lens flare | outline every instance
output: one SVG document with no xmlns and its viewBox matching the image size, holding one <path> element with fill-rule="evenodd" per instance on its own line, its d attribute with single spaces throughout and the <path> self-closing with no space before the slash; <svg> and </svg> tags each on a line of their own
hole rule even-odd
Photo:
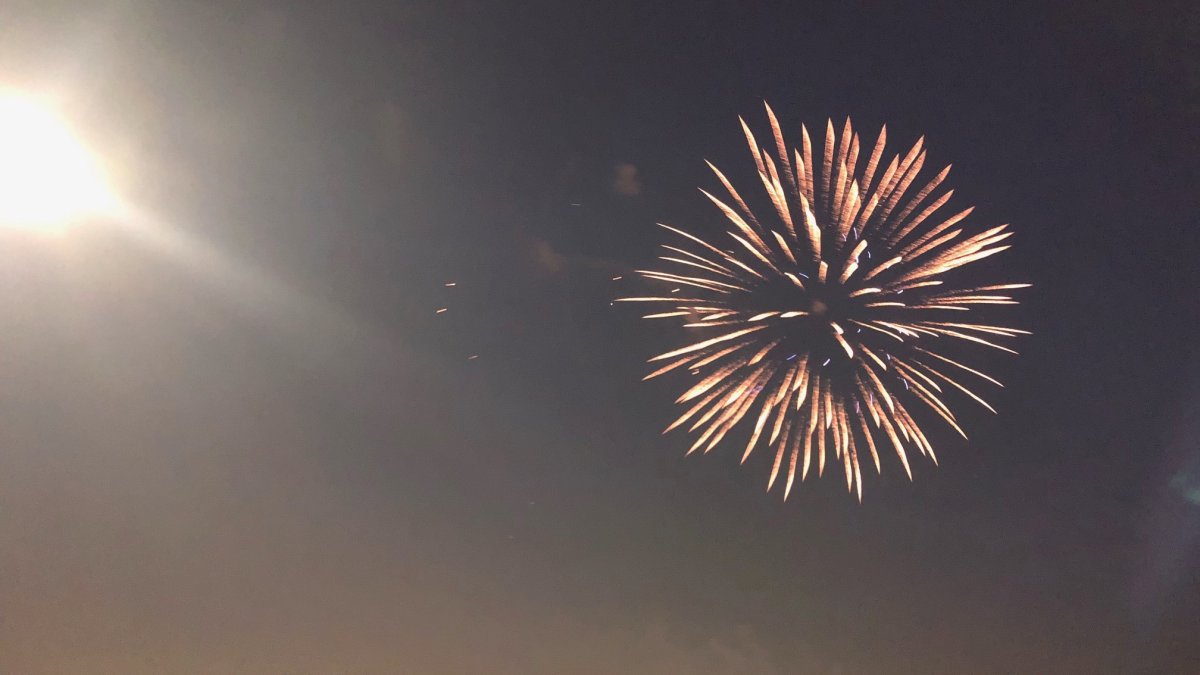
<svg viewBox="0 0 1200 675">
<path fill-rule="evenodd" d="M 964 222 L 973 209 L 946 209 L 953 192 L 943 187 L 949 165 L 929 180 L 917 181 L 927 158 L 922 137 L 905 153 L 886 158 L 886 125 L 863 162 L 859 137 L 848 118 L 840 134 L 828 120 L 823 147 L 814 147 L 807 129 L 801 125 L 801 148 L 788 148 L 773 110 L 766 106 L 775 153 L 763 149 L 744 120 L 742 127 L 770 207 L 756 214 L 722 172 L 709 163 L 727 197 L 700 190 L 729 221 L 728 239 L 718 244 L 665 224 L 675 241 L 663 246 L 663 270 L 638 270 L 645 279 L 684 289 L 685 293 L 619 298 L 623 302 L 647 302 L 664 308 L 643 318 L 679 319 L 693 341 L 649 360 L 658 367 L 645 380 L 671 372 L 691 372 L 687 390 L 675 401 L 688 408 L 666 431 L 685 426 L 698 436 L 687 453 L 711 450 L 738 428 L 748 435 L 742 462 L 762 443 L 775 453 L 766 489 L 786 475 L 782 494 L 787 500 L 796 478 L 824 472 L 827 461 L 841 465 L 848 489 L 862 499 L 861 454 L 881 471 L 880 450 L 891 447 L 911 480 L 910 450 L 938 460 L 919 420 L 937 418 L 967 438 L 946 398 L 960 395 L 996 412 L 976 391 L 978 380 L 1000 387 L 998 380 L 957 360 L 961 347 L 985 347 L 1015 354 L 1004 342 L 1028 331 L 959 319 L 980 306 L 1017 304 L 1010 292 L 1028 287 L 1029 283 L 975 284 L 962 281 L 957 269 L 1009 249 L 1007 224 L 976 231 Z"/>
<path fill-rule="evenodd" d="M 51 229 L 67 225 L 76 220 L 109 211 L 116 201 L 108 188 L 99 164 L 63 122 L 46 107 L 30 98 L 9 92 L 0 92 L 0 227 L 29 229 Z"/>
</svg>

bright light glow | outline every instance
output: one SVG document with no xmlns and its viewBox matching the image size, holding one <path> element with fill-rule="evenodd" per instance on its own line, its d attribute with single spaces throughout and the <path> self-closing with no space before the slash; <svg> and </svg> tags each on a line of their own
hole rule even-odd
<svg viewBox="0 0 1200 675">
<path fill-rule="evenodd" d="M 114 208 L 115 200 L 108 188 L 99 164 L 62 121 L 49 109 L 29 98 L 8 92 L 0 92 L 0 227 L 44 230 L 60 228 L 86 217 L 104 213 Z"/>
</svg>

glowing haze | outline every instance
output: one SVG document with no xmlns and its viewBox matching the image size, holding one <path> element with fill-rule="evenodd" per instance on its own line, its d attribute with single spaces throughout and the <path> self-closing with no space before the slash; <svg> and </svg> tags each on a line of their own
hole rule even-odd
<svg viewBox="0 0 1200 675">
<path fill-rule="evenodd" d="M 48 108 L 32 99 L 13 92 L 0 92 L 0 226 L 12 228 L 47 229 L 63 226 L 81 218 L 107 211 L 112 205 L 113 200 L 98 162 L 64 123 Z"/>
</svg>

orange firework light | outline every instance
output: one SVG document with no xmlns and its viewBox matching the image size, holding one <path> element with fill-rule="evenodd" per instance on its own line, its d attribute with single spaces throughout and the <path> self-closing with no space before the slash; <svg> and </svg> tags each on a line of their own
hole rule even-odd
<svg viewBox="0 0 1200 675">
<path fill-rule="evenodd" d="M 863 498 L 859 453 L 865 448 L 880 471 L 879 445 L 892 446 L 911 480 L 907 447 L 938 461 L 914 414 L 936 416 L 966 438 L 944 395 L 961 394 L 996 412 L 965 383 L 974 377 L 1000 387 L 999 381 L 946 355 L 947 347 L 957 342 L 1017 353 L 999 342 L 1029 332 L 993 325 L 944 320 L 984 305 L 1017 305 L 1008 292 L 1030 284 L 954 285 L 950 271 L 1008 249 L 1006 224 L 975 232 L 963 223 L 973 207 L 945 216 L 952 190 L 942 190 L 949 165 L 917 190 L 913 190 L 926 158 L 922 137 L 904 156 L 895 155 L 884 165 L 886 125 L 864 165 L 860 164 L 860 141 L 848 118 L 839 137 L 829 120 L 818 171 L 808 130 L 801 125 L 801 148 L 788 150 L 773 110 L 766 106 L 776 154 L 761 149 L 744 120 L 741 124 L 773 212 L 768 218 L 758 218 L 723 173 L 709 163 L 728 196 L 726 200 L 702 190 L 732 224 L 728 250 L 672 226 L 661 225 L 679 238 L 664 247 L 665 271 L 638 270 L 644 278 L 688 289 L 686 295 L 619 298 L 624 302 L 661 303 L 666 309 L 643 318 L 679 320 L 700 339 L 649 360 L 666 363 L 644 379 L 683 369 L 698 377 L 675 402 L 688 407 L 665 431 L 690 423 L 689 431 L 700 434 L 687 453 L 703 448 L 706 454 L 742 422 L 749 432 L 743 463 L 762 440 L 775 452 L 767 490 L 773 487 L 787 457 L 785 500 L 798 473 L 805 480 L 815 457 L 817 474 L 823 474 L 828 453 L 844 468 L 847 488 Z"/>
</svg>

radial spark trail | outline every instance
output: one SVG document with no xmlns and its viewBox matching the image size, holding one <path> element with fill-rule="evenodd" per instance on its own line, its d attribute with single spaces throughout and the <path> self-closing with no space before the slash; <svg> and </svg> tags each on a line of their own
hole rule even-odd
<svg viewBox="0 0 1200 675">
<path fill-rule="evenodd" d="M 937 420 L 966 436 L 945 395 L 962 396 L 996 412 L 977 391 L 979 380 L 1000 387 L 999 380 L 959 361 L 961 349 L 983 347 L 1016 354 L 1002 342 L 1028 332 L 962 318 L 979 306 L 1017 304 L 1009 293 L 1030 286 L 1022 283 L 980 285 L 958 280 L 956 270 L 1009 249 L 1007 224 L 975 232 L 965 221 L 974 209 L 945 210 L 953 191 L 944 188 L 949 165 L 927 180 L 918 178 L 928 156 L 923 137 L 906 152 L 887 158 L 885 126 L 863 162 L 859 137 L 848 118 L 839 134 L 829 119 L 823 143 L 815 147 L 803 125 L 801 149 L 789 149 L 774 112 L 766 106 L 774 153 L 766 151 L 743 120 L 741 125 L 769 206 L 755 213 L 724 173 L 709 163 L 724 192 L 701 190 L 731 225 L 724 240 L 708 241 L 677 227 L 662 225 L 673 236 L 662 269 L 637 271 L 644 279 L 669 285 L 668 292 L 619 300 L 654 303 L 664 308 L 643 318 L 679 320 L 693 341 L 650 359 L 657 369 L 645 378 L 690 371 L 687 389 L 676 402 L 688 408 L 666 431 L 686 424 L 698 437 L 688 452 L 707 452 L 742 429 L 748 438 L 742 462 L 762 443 L 774 451 L 768 491 L 782 470 L 784 499 L 791 493 L 798 467 L 803 482 L 814 463 L 819 476 L 828 464 L 842 469 L 848 489 L 862 499 L 861 450 L 870 452 L 868 464 L 881 471 L 879 451 L 890 446 L 911 479 L 910 449 L 938 462 L 920 419 Z"/>
</svg>

